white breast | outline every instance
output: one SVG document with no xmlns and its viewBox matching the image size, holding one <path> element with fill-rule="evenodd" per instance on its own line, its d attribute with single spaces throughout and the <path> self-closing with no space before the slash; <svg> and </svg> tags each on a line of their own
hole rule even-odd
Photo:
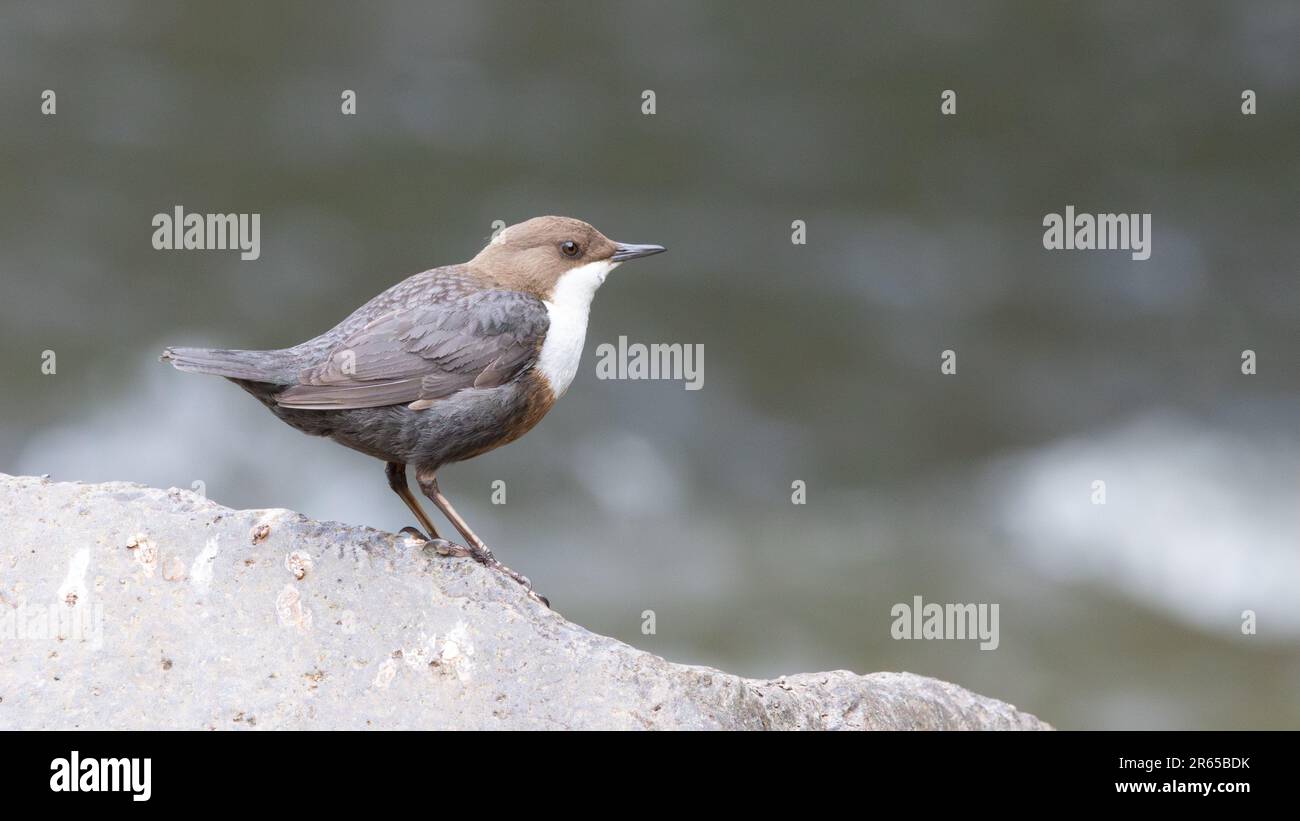
<svg viewBox="0 0 1300 821">
<path fill-rule="evenodd" d="M 564 274 L 557 283 L 551 300 L 546 301 L 550 325 L 536 367 L 547 379 L 557 399 L 567 390 L 578 370 L 583 348 L 592 298 L 610 271 L 620 263 L 600 261 L 578 267 Z"/>
</svg>

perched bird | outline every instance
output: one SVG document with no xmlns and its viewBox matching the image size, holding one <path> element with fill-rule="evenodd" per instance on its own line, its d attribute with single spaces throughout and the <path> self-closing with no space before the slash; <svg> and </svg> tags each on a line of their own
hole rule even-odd
<svg viewBox="0 0 1300 821">
<path fill-rule="evenodd" d="M 290 348 L 263 351 L 168 347 L 160 357 L 180 370 L 226 377 L 259 399 L 279 418 L 302 432 L 325 437 L 385 462 L 388 482 L 422 526 L 440 554 L 469 556 L 512 577 L 543 603 L 526 577 L 501 564 L 440 491 L 436 475 L 442 466 L 477 456 L 519 438 L 537 424 L 569 386 L 579 366 L 592 298 L 611 270 L 623 262 L 665 251 L 664 247 L 613 242 L 587 223 L 567 217 L 545 216 L 505 228 L 472 260 L 415 274 L 378 295 L 327 332 Z M 441 538 L 406 482 L 406 465 L 412 465 L 419 488 L 447 518 L 468 544 L 462 546 Z"/>
</svg>

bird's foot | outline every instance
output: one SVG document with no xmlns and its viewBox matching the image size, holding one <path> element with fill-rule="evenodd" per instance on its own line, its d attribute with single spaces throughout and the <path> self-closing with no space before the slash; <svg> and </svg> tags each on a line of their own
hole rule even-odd
<svg viewBox="0 0 1300 821">
<path fill-rule="evenodd" d="M 408 526 L 402 528 L 398 533 L 413 536 L 426 543 L 430 541 L 430 538 L 416 528 Z"/>
<path fill-rule="evenodd" d="M 535 591 L 531 582 L 528 578 L 500 562 L 485 544 L 479 543 L 468 547 L 440 538 L 428 542 L 439 555 L 462 557 L 468 557 L 511 578 L 525 588 L 528 596 L 550 608 L 549 600 Z"/>
</svg>

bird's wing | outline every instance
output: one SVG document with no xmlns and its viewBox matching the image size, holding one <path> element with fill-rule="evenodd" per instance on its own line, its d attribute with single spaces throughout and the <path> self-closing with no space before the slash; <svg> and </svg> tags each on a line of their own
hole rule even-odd
<svg viewBox="0 0 1300 821">
<path fill-rule="evenodd" d="M 399 308 L 380 316 L 333 348 L 323 362 L 300 372 L 298 382 L 275 397 L 280 406 L 307 409 L 339 409 L 362 408 L 419 402 L 423 407 L 466 388 L 499 386 L 520 374 L 535 362 L 550 322 L 544 302 L 532 295 L 514 291 L 488 290 L 441 302 Z"/>
</svg>

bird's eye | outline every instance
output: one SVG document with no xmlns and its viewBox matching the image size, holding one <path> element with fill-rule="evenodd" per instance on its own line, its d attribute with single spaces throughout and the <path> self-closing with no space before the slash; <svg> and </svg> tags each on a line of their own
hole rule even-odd
<svg viewBox="0 0 1300 821">
<path fill-rule="evenodd" d="M 575 241 L 567 240 L 559 245 L 562 252 L 565 256 L 572 257 L 576 257 L 579 253 L 579 247 Z"/>
</svg>

